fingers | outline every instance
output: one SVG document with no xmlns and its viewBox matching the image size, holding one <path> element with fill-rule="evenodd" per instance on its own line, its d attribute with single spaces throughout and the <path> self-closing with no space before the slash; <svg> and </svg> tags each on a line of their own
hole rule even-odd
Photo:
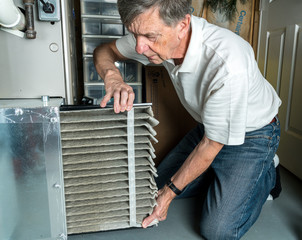
<svg viewBox="0 0 302 240">
<path fill-rule="evenodd" d="M 114 96 L 113 94 L 114 100 L 114 109 L 115 113 L 119 113 L 121 109 L 120 104 L 120 93 L 119 91 L 115 91 Z"/>
<path fill-rule="evenodd" d="M 152 214 L 143 220 L 142 225 L 143 228 L 147 228 L 150 224 L 156 220 L 161 221 L 167 220 L 166 219 L 166 215 L 162 216 L 159 215 L 155 209 Z"/>
<path fill-rule="evenodd" d="M 100 105 L 102 108 L 106 107 L 107 103 L 110 101 L 111 97 L 112 97 L 110 93 L 109 93 L 105 95 L 100 104 Z"/>
<path fill-rule="evenodd" d="M 120 92 L 116 92 L 114 95 L 114 109 L 116 113 L 123 112 L 126 110 L 129 111 L 132 109 L 135 96 L 134 91 L 133 93 L 132 87 L 130 90 L 124 89 Z"/>
<path fill-rule="evenodd" d="M 129 111 L 132 109 L 134 100 L 135 98 L 135 94 L 132 89 L 129 93 L 127 104 L 127 106 L 126 110 Z"/>
<path fill-rule="evenodd" d="M 124 112 L 126 110 L 128 99 L 129 93 L 127 89 L 123 89 L 121 92 L 120 97 L 121 95 L 120 104 L 120 108 L 121 112 Z"/>
<path fill-rule="evenodd" d="M 131 86 L 125 84 L 121 87 L 119 86 L 112 90 L 111 92 L 111 89 L 107 90 L 105 95 L 101 102 L 101 107 L 105 107 L 112 97 L 114 97 L 114 109 L 115 113 L 124 112 L 125 110 L 129 111 L 132 109 L 134 100 L 135 99 L 135 95 Z"/>
<path fill-rule="evenodd" d="M 143 220 L 142 225 L 143 228 L 147 228 L 156 218 L 157 220 L 157 218 L 153 212 L 152 214 Z"/>
<path fill-rule="evenodd" d="M 147 228 L 152 222 L 156 220 L 161 221 L 162 221 L 166 220 L 169 204 L 162 203 L 162 201 L 158 199 L 157 198 L 157 203 L 158 205 L 154 207 L 152 214 L 144 219 L 142 223 L 142 227 L 145 228 Z"/>
</svg>

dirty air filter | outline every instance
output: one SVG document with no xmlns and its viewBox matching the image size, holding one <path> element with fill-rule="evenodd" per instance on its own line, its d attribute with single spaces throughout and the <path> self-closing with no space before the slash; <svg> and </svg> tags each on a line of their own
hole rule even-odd
<svg viewBox="0 0 302 240">
<path fill-rule="evenodd" d="M 66 213 L 68 234 L 108 230 L 135 227 L 140 227 L 143 219 L 151 213 L 156 203 L 157 188 L 154 179 L 156 172 L 153 160 L 155 156 L 151 141 L 158 141 L 153 137 L 157 134 L 153 129 L 159 122 L 153 118 L 153 113 L 150 105 L 134 107 L 130 112 L 115 114 L 112 108 L 86 110 L 60 111 L 63 160 Z"/>
</svg>

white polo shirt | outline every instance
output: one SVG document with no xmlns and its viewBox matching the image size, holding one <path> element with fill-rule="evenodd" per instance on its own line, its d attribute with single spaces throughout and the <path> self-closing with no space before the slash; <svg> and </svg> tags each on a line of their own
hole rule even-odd
<svg viewBox="0 0 302 240">
<path fill-rule="evenodd" d="M 259 129 L 268 124 L 278 112 L 281 101 L 273 88 L 262 75 L 259 70 L 250 44 L 229 30 L 210 24 L 204 19 L 192 16 L 191 20 L 192 36 L 182 65 L 175 66 L 174 61 L 170 60 L 163 62 L 163 66 L 167 69 L 180 100 L 183 105 L 196 121 L 204 124 L 206 136 L 210 139 L 226 145 L 238 145 L 244 142 L 245 133 L 251 131 Z M 116 45 L 121 54 L 128 58 L 137 60 L 145 64 L 149 64 L 148 59 L 142 55 L 135 53 L 135 39 L 131 34 L 118 40 Z"/>
</svg>

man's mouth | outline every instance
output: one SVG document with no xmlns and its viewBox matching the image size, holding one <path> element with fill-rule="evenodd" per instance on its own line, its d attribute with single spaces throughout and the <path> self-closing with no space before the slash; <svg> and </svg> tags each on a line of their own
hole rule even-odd
<svg viewBox="0 0 302 240">
<path fill-rule="evenodd" d="M 156 55 L 151 55 L 153 56 L 148 56 L 146 57 L 150 60 L 154 60 L 156 57 Z"/>
</svg>

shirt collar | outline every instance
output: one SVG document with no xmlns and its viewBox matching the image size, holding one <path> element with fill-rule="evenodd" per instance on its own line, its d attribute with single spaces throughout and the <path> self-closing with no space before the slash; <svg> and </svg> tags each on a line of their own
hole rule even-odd
<svg viewBox="0 0 302 240">
<path fill-rule="evenodd" d="M 193 59 L 197 60 L 196 55 L 197 52 L 200 47 L 202 36 L 202 31 L 198 29 L 197 25 L 198 23 L 196 22 L 200 19 L 198 17 L 192 16 L 191 21 L 191 36 L 188 48 L 184 58 L 184 60 L 180 67 L 178 72 L 195 72 L 196 69 L 198 65 L 198 61 L 192 61 L 192 59 Z"/>
<path fill-rule="evenodd" d="M 191 20 L 191 36 L 188 48 L 183 62 L 179 67 L 178 71 L 176 72 L 195 72 L 198 65 L 198 61 L 192 61 L 192 59 L 196 59 L 197 60 L 194 56 L 195 55 L 197 50 L 200 49 L 200 45 L 201 41 L 199 40 L 202 38 L 201 31 L 198 27 L 197 23 L 195 22 L 199 20 L 199 18 L 192 15 Z M 176 66 L 175 65 L 173 59 L 169 59 L 165 61 L 170 65 Z"/>
</svg>

